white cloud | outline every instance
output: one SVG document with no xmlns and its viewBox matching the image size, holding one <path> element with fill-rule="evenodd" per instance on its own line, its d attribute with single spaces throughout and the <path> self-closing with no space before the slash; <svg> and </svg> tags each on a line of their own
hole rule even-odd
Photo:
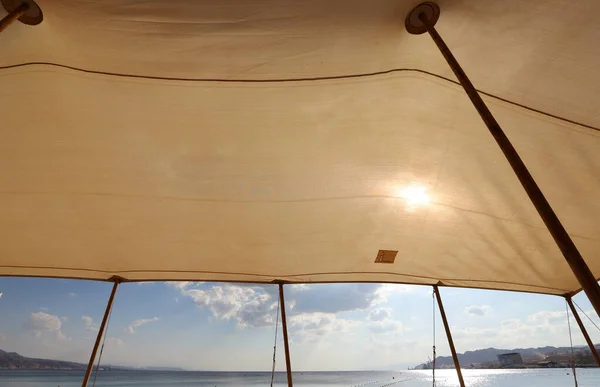
<svg viewBox="0 0 600 387">
<path fill-rule="evenodd" d="M 227 320 L 234 319 L 240 327 L 253 327 L 272 326 L 275 322 L 277 300 L 274 296 L 273 292 L 269 292 L 263 287 L 226 284 L 214 285 L 204 289 L 192 288 L 194 289 L 181 289 L 182 294 L 189 297 L 200 307 L 208 308 L 216 319 Z"/>
<path fill-rule="evenodd" d="M 65 335 L 61 332 L 62 322 L 58 316 L 48 314 L 44 312 L 36 312 L 31 314 L 25 326 L 29 330 L 33 333 L 35 337 L 41 337 L 43 333 L 47 332 L 51 333 L 55 335 L 56 339 L 61 340 L 66 339 Z"/>
<path fill-rule="evenodd" d="M 61 326 L 61 322 L 58 316 L 48 314 L 44 312 L 36 312 L 31 314 L 28 322 L 28 326 L 33 330 L 46 331 L 55 331 L 60 330 Z"/>
<path fill-rule="evenodd" d="M 309 284 L 290 284 L 292 285 L 287 285 L 288 288 L 291 289 L 298 291 L 302 291 L 311 289 Z"/>
<path fill-rule="evenodd" d="M 110 337 L 106 339 L 106 345 L 110 347 L 110 346 L 115 347 L 119 347 L 124 345 L 124 341 L 122 339 L 115 337 Z"/>
<path fill-rule="evenodd" d="M 68 322 L 68 317 L 66 316 L 61 316 L 60 318 L 62 322 Z"/>
<path fill-rule="evenodd" d="M 63 334 L 61 330 L 57 330 L 59 331 L 56 331 L 55 336 L 56 334 L 56 339 L 59 340 L 67 340 L 67 337 Z"/>
<path fill-rule="evenodd" d="M 562 323 L 566 324 L 566 311 L 550 311 L 541 311 L 533 314 L 528 317 L 527 320 L 530 324 L 531 323 L 546 325 L 551 325 L 557 323 Z"/>
<path fill-rule="evenodd" d="M 278 296 L 277 287 L 273 285 L 246 285 L 179 282 L 168 282 L 167 285 L 178 289 L 183 295 L 192 299 L 198 307 L 208 309 L 217 320 L 233 320 L 241 327 L 254 327 L 273 326 L 277 310 L 277 304 Z M 312 285 L 303 284 L 286 286 L 286 305 L 290 317 L 295 315 L 316 313 L 327 314 L 368 309 L 372 306 L 381 302 L 394 289 L 386 285 L 376 284 L 356 284 Z"/>
<path fill-rule="evenodd" d="M 391 317 L 391 308 L 373 308 L 369 313 L 367 317 L 368 321 L 381 321 L 387 319 Z"/>
<path fill-rule="evenodd" d="M 40 310 L 44 311 L 48 311 L 49 308 L 47 307 L 40 307 Z"/>
<path fill-rule="evenodd" d="M 92 317 L 83 315 L 81 318 L 84 322 L 85 328 L 87 331 L 91 331 L 96 332 L 99 330 L 98 326 L 95 325 Z"/>
<path fill-rule="evenodd" d="M 395 294 L 413 293 L 419 290 L 428 289 L 421 286 L 414 285 L 394 284 L 380 284 L 376 291 L 377 299 L 375 300 L 375 304 L 379 304 L 387 302 L 389 297 Z M 430 290 L 426 290 L 427 294 Z"/>
<path fill-rule="evenodd" d="M 485 305 L 480 306 L 472 305 L 474 306 L 469 306 L 464 309 L 467 314 L 471 316 L 484 316 L 491 310 L 491 306 Z"/>
<path fill-rule="evenodd" d="M 463 328 L 458 328 L 452 327 L 451 330 L 453 338 L 460 339 L 470 339 L 477 338 L 481 340 L 485 340 L 494 339 L 501 335 L 503 331 L 502 329 L 492 328 L 467 327 Z"/>
<path fill-rule="evenodd" d="M 401 333 L 404 331 L 404 326 L 400 321 L 396 321 L 391 319 L 392 312 L 391 308 L 373 308 L 369 313 L 367 317 L 367 326 L 372 333 L 377 334 L 382 334 L 390 332 Z"/>
<path fill-rule="evenodd" d="M 526 346 L 531 347 L 551 345 L 560 346 L 569 346 L 569 336 L 566 311 L 556 310 L 543 310 L 521 318 L 514 318 L 501 321 L 498 325 L 487 327 L 451 327 L 453 335 L 464 349 L 475 349 L 489 346 L 512 349 Z M 570 320 L 574 343 L 577 345 L 584 344 L 572 314 Z"/>
<path fill-rule="evenodd" d="M 501 328 L 508 329 L 512 329 L 517 328 L 521 325 L 521 321 L 518 319 L 507 319 L 509 320 L 505 320 L 500 323 Z"/>
<path fill-rule="evenodd" d="M 290 333 L 295 335 L 296 341 L 322 336 L 327 332 L 347 331 L 365 323 L 336 317 L 336 314 L 345 312 L 367 311 L 372 307 L 386 302 L 388 297 L 395 293 L 411 292 L 416 288 L 399 285 L 367 284 L 336 284 L 332 285 L 298 284 L 285 286 L 286 296 L 286 304 Z M 232 320 L 240 327 L 274 327 L 277 313 L 278 291 L 276 285 L 257 285 L 180 282 L 167 282 L 166 285 L 175 288 L 184 296 L 190 299 L 200 308 L 209 310 L 216 320 Z M 375 334 L 382 334 L 388 332 L 400 332 L 404 330 L 401 322 L 390 320 L 391 308 L 378 307 L 369 313 L 367 327 Z"/>
<path fill-rule="evenodd" d="M 135 333 L 135 329 L 139 327 L 148 323 L 153 322 L 159 320 L 159 317 L 154 317 L 152 318 L 142 319 L 133 321 L 126 329 L 127 332 L 131 333 Z"/>
<path fill-rule="evenodd" d="M 286 291 L 286 298 L 293 302 L 293 311 L 296 313 L 309 313 L 313 312 L 334 313 L 357 310 L 364 310 L 378 303 L 387 295 L 389 291 L 386 285 L 366 283 L 359 284 L 312 285 L 306 285 L 302 288 L 290 287 L 289 291 Z M 385 293 L 382 289 L 386 289 Z"/>
<path fill-rule="evenodd" d="M 400 321 L 390 320 L 385 320 L 381 321 L 369 322 L 368 327 L 374 334 L 381 334 L 391 332 L 400 334 L 405 331 L 405 327 L 403 325 Z"/>
<path fill-rule="evenodd" d="M 169 281 L 164 283 L 166 284 L 166 285 L 177 289 L 182 290 L 193 284 L 195 282 L 185 281 Z"/>
<path fill-rule="evenodd" d="M 76 297 L 76 293 L 72 292 L 71 292 L 67 294 L 69 295 L 68 296 L 72 297 Z"/>
<path fill-rule="evenodd" d="M 360 322 L 346 319 L 338 318 L 333 314 L 329 313 L 320 313 L 316 313 L 292 315 L 288 321 L 288 327 L 292 341 L 299 343 L 312 342 L 327 334 L 347 334 L 360 325 Z"/>
</svg>

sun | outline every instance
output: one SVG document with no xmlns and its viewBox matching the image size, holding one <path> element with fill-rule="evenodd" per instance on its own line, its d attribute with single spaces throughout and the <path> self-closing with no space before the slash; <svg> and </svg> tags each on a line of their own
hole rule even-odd
<svg viewBox="0 0 600 387">
<path fill-rule="evenodd" d="M 399 188 L 397 196 L 405 200 L 407 206 L 412 208 L 428 204 L 431 200 L 430 196 L 427 192 L 427 187 L 420 185 L 413 184 L 407 187 Z"/>
</svg>

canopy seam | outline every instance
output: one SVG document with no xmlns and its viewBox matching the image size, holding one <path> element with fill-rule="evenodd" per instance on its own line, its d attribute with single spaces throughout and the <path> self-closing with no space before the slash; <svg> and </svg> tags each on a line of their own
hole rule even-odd
<svg viewBox="0 0 600 387">
<path fill-rule="evenodd" d="M 447 77 L 425 70 L 413 68 L 395 68 L 373 72 L 313 77 L 252 79 L 212 78 L 173 77 L 120 73 L 87 69 L 51 62 L 24 62 L 11 65 L 0 66 L 0 70 L 5 70 L 22 67 L 35 66 L 47 66 L 63 68 L 79 72 L 117 77 L 155 80 L 197 82 L 247 83 L 275 83 L 298 82 L 311 82 L 327 80 L 334 80 L 360 78 L 364 78 L 400 72 L 414 72 L 423 74 L 443 80 L 456 85 L 460 85 L 459 82 Z M 564 122 L 592 130 L 600 132 L 600 128 L 595 126 L 561 116 L 551 113 L 520 103 L 499 96 L 479 89 L 475 89 L 480 93 L 486 96 L 520 108 Z"/>
</svg>

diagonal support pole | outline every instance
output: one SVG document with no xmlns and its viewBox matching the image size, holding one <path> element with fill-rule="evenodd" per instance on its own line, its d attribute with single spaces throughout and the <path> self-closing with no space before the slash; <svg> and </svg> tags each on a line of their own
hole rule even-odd
<svg viewBox="0 0 600 387">
<path fill-rule="evenodd" d="M 283 284 L 279 282 L 279 292 L 281 313 L 282 323 L 282 328 L 284 341 L 286 368 L 288 387 L 293 387 L 291 364 L 288 335 L 286 314 L 285 307 L 284 293 Z"/>
<path fill-rule="evenodd" d="M 465 387 L 465 385 L 459 361 L 454 344 L 450 329 L 445 312 L 442 301 L 439 291 L 438 285 L 433 285 L 434 291 L 438 304 L 440 312 L 441 317 L 443 322 L 447 337 L 453 360 L 458 377 L 459 381 L 461 387 Z"/>
<path fill-rule="evenodd" d="M 594 344 L 591 339 L 573 303 L 571 296 L 566 296 L 565 298 L 568 305 L 571 310 L 576 321 L 583 335 L 598 366 L 600 366 L 600 357 L 596 349 Z"/>
<path fill-rule="evenodd" d="M 27 3 L 23 2 L 16 8 L 7 14 L 4 18 L 0 20 L 0 32 L 4 31 L 4 30 L 16 20 L 18 20 L 21 16 L 25 14 L 29 8 L 29 6 Z"/>
<path fill-rule="evenodd" d="M 116 292 L 119 284 L 119 282 L 115 281 L 110 295 L 104 315 L 98 332 L 96 340 L 94 344 L 88 365 L 84 377 L 82 384 L 82 387 L 87 387 L 88 382 L 93 368 L 96 355 L 100 342 L 106 327 L 107 320 L 111 310 Z M 98 372 L 98 370 L 95 371 Z"/>
<path fill-rule="evenodd" d="M 452 70 L 503 153 L 547 228 L 593 306 L 596 312 L 600 317 L 600 286 L 572 240 L 517 152 L 461 67 L 450 50 L 434 27 L 439 15 L 439 6 L 432 2 L 425 2 L 414 8 L 407 17 L 405 25 L 408 32 L 414 34 L 420 34 L 428 32 Z"/>
<path fill-rule="evenodd" d="M 8 14 L 0 20 L 0 32 L 4 31 L 9 26 L 17 20 L 24 24 L 31 25 L 36 25 L 42 22 L 43 18 L 43 14 L 40 8 L 34 0 L 21 0 L 20 2 L 17 0 L 0 0 L 2 6 Z"/>
</svg>

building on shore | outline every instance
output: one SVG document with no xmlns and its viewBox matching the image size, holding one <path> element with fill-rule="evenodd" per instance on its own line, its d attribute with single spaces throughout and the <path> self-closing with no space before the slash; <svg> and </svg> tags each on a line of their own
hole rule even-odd
<svg viewBox="0 0 600 387">
<path fill-rule="evenodd" d="M 523 360 L 520 353 L 516 352 L 511 352 L 513 353 L 508 353 L 497 355 L 498 360 L 502 368 L 509 368 L 522 367 L 523 365 Z"/>
</svg>

